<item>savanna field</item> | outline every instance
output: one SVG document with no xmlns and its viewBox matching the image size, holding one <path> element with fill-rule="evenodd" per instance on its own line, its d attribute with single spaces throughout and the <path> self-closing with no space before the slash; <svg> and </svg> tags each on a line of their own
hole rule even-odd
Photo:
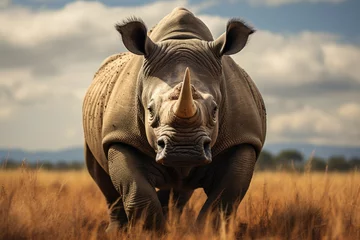
<svg viewBox="0 0 360 240">
<path fill-rule="evenodd" d="M 355 171 L 348 173 L 275 172 L 255 172 L 249 190 L 237 211 L 237 215 L 232 217 L 228 228 L 223 224 L 219 231 L 214 232 L 210 224 L 201 229 L 196 229 L 194 225 L 195 217 L 205 200 L 205 196 L 202 190 L 197 190 L 186 207 L 182 215 L 178 219 L 176 211 L 170 211 L 168 225 L 168 232 L 161 236 L 143 230 L 139 227 L 135 227 L 122 232 L 108 234 L 104 233 L 108 222 L 107 211 L 105 201 L 100 191 L 85 170 L 79 171 L 61 171 L 31 170 L 24 167 L 17 170 L 0 170 L 0 239 L 178 239 L 332 239 L 360 239 L 360 173 Z"/>
</svg>

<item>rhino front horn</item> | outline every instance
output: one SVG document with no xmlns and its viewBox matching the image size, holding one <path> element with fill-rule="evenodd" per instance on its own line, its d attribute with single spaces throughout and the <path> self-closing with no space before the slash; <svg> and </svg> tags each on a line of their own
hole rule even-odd
<svg viewBox="0 0 360 240">
<path fill-rule="evenodd" d="M 180 95 L 174 107 L 174 112 L 177 117 L 184 118 L 189 118 L 195 115 L 195 114 L 197 110 L 192 95 L 191 80 L 189 68 L 186 68 L 185 74 L 181 89 Z"/>
</svg>

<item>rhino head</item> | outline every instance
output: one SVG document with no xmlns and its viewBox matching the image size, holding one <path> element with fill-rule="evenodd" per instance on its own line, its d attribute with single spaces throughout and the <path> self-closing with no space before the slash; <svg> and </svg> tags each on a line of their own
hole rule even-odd
<svg viewBox="0 0 360 240">
<path fill-rule="evenodd" d="M 177 9 L 177 19 L 155 26 L 157 36 L 164 34 L 159 41 L 155 42 L 148 33 L 146 26 L 140 19 L 132 19 L 122 24 L 116 25 L 116 29 L 120 32 L 125 47 L 132 53 L 143 57 L 143 64 L 138 76 L 139 85 L 138 90 L 139 101 L 143 111 L 142 117 L 145 127 L 147 140 L 156 153 L 156 162 L 170 167 L 182 167 L 197 166 L 211 163 L 212 159 L 211 150 L 217 139 L 222 108 L 226 108 L 222 103 L 221 89 L 224 79 L 221 60 L 223 56 L 237 53 L 245 46 L 249 35 L 255 31 L 247 26 L 242 21 L 232 20 L 228 22 L 225 33 L 218 38 L 213 40 L 209 30 L 201 21 L 185 9 Z M 199 33 L 204 32 L 203 37 L 199 37 Z"/>
</svg>

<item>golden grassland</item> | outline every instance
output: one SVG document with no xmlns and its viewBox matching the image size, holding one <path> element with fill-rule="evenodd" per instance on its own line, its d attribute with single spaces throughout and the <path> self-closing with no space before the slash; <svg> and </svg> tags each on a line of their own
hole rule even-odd
<svg viewBox="0 0 360 240">
<path fill-rule="evenodd" d="M 145 231 L 138 227 L 131 228 L 126 231 L 110 234 L 105 233 L 108 221 L 107 211 L 105 201 L 101 193 L 86 171 L 50 172 L 43 170 L 31 170 L 23 168 L 19 170 L 0 170 L 0 239 L 126 239 L 266 239 L 360 239 L 360 173 L 355 172 L 347 173 L 313 173 L 255 172 L 249 189 L 236 214 L 232 217 L 229 225 L 222 224 L 220 230 L 214 231 L 210 224 L 201 229 L 196 229 L 194 224 L 195 218 L 205 200 L 205 196 L 202 190 L 197 190 L 186 207 L 182 215 L 178 218 L 175 211 L 170 211 L 167 234 L 159 236 L 152 232 Z"/>
</svg>

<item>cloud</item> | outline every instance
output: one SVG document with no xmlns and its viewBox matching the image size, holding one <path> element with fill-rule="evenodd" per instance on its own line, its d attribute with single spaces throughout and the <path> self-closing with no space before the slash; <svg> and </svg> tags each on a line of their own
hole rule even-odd
<svg viewBox="0 0 360 240">
<path fill-rule="evenodd" d="M 324 81 L 328 81 L 343 79 L 360 83 L 360 71 L 356 64 L 356 59 L 360 59 L 360 46 L 348 44 L 342 42 L 340 37 L 332 34 L 319 33 L 313 32 L 303 32 L 291 35 L 285 34 L 277 34 L 266 31 L 258 31 L 250 40 L 246 49 L 235 57 L 243 66 L 257 78 L 269 82 L 265 79 L 272 78 L 272 84 L 275 82 L 281 84 L 291 85 L 295 86 L 307 83 L 319 83 Z"/>
<path fill-rule="evenodd" d="M 2 119 L 6 119 L 11 115 L 12 109 L 9 107 L 8 107 L 4 106 L 6 107 L 1 107 L 0 110 L 0 120 Z"/>
<path fill-rule="evenodd" d="M 358 62 L 360 58 L 360 46 L 356 46 L 341 44 L 343 45 L 332 43 L 328 43 L 323 45 L 324 57 L 324 65 L 328 67 L 330 73 L 340 77 L 345 76 L 351 79 L 358 80 L 356 81 L 360 82 L 360 69 L 358 65 Z"/>
<path fill-rule="evenodd" d="M 337 111 L 338 111 L 339 115 L 345 119 L 353 121 L 358 123 L 358 126 L 360 126 L 360 104 L 352 102 L 353 103 L 347 103 L 339 107 Z"/>
<path fill-rule="evenodd" d="M 109 7 L 99 2 L 93 2 L 77 1 L 70 3 L 59 9 L 37 11 L 22 7 L 14 7 L 2 12 L 0 17 L 0 21 L 3 23 L 1 27 L 0 33 L 5 41 L 14 43 L 18 46 L 26 47 L 35 46 L 42 43 L 61 40 L 70 36 L 74 38 L 79 37 L 92 37 L 97 33 L 96 40 L 100 43 L 105 39 L 112 35 L 115 23 L 133 15 L 139 16 L 150 26 L 155 25 L 156 22 L 177 6 L 186 6 L 187 2 L 183 0 L 177 0 L 170 2 L 156 2 L 142 6 L 128 7 Z M 99 34 L 107 34 L 102 36 Z"/>
<path fill-rule="evenodd" d="M 360 76 L 359 69 L 356 64 L 360 58 L 360 46 L 355 44 L 351 44 L 344 41 L 341 36 L 329 33 L 305 31 L 291 34 L 284 34 L 276 33 L 260 29 L 255 34 L 251 35 L 247 45 L 240 53 L 232 56 L 238 64 L 244 68 L 256 83 L 265 96 L 265 101 L 268 97 L 281 99 L 277 106 L 291 99 L 295 100 L 302 105 L 311 105 L 322 108 L 329 108 L 329 106 L 339 106 L 345 101 L 360 101 Z M 219 17 L 207 16 L 200 16 L 210 27 L 216 37 L 223 33 L 227 19 Z M 270 117 L 279 111 L 273 112 L 274 106 L 270 105 L 269 109 Z"/>
<path fill-rule="evenodd" d="M 30 107 L 18 107 L 17 110 L 5 119 L 0 119 L 2 136 L 1 147 L 18 147 L 35 150 L 36 149 L 57 149 L 76 145 L 77 146 L 82 145 L 81 108 L 81 100 L 78 99 L 71 94 L 55 94 L 53 98 L 40 104 L 34 105 Z M 70 132 L 74 130 L 76 132 Z"/>
<path fill-rule="evenodd" d="M 335 4 L 344 2 L 347 0 L 240 0 L 241 1 L 245 1 L 254 6 L 263 6 L 263 5 L 275 7 L 282 5 L 294 4 L 299 3 L 328 3 Z M 233 0 L 229 0 L 229 2 L 239 2 L 239 0 Z"/>
<path fill-rule="evenodd" d="M 60 9 L 46 10 L 33 10 L 23 7 L 13 6 L 0 11 L 0 82 L 0 131 L 4 137 L 0 139 L 0 146 L 19 147 L 31 149 L 54 149 L 83 144 L 82 136 L 81 109 L 83 96 L 101 62 L 108 56 L 125 50 L 120 37 L 114 29 L 114 24 L 132 15 L 141 17 L 150 28 L 177 6 L 184 6 L 195 12 L 207 7 L 206 5 L 191 5 L 186 1 L 163 1 L 135 7 L 108 7 L 98 2 L 72 2 Z M 344 133 L 344 140 L 337 139 L 337 144 L 345 143 L 346 138 L 351 139 L 356 138 L 346 129 L 355 108 L 352 104 L 360 101 L 360 87 L 359 70 L 354 64 L 354 60 L 360 59 L 359 46 L 342 42 L 341 37 L 327 33 L 305 32 L 294 34 L 286 34 L 274 33 L 260 29 L 251 38 L 245 49 L 233 57 L 252 77 L 263 94 L 268 111 L 269 127 L 268 141 L 283 139 L 298 139 L 328 143 L 330 138 L 340 132 Z M 216 16 L 197 14 L 208 25 L 215 37 L 220 36 L 224 31 L 228 19 Z M 305 116 L 313 114 L 312 121 L 306 120 Z M 326 124 L 322 126 L 317 119 L 321 119 Z M 298 117 L 303 120 L 291 122 Z M 334 109 L 333 115 L 326 114 Z M 278 121 L 283 123 L 283 127 L 278 125 Z M 307 130 L 302 132 L 299 126 Z"/>
<path fill-rule="evenodd" d="M 339 108 L 339 111 L 346 115 L 345 118 L 341 118 L 334 112 L 328 112 L 308 106 L 296 109 L 294 111 L 275 115 L 270 122 L 269 127 L 269 134 L 274 141 L 283 141 L 306 142 L 321 144 L 360 146 L 360 130 L 358 127 L 360 123 L 358 119 L 347 118 L 357 112 L 353 111 L 354 105 L 345 104 Z M 356 106 L 356 111 L 359 111 L 359 106 Z"/>
<path fill-rule="evenodd" d="M 285 113 L 274 116 L 272 121 L 269 127 L 270 131 L 279 134 L 289 133 L 295 135 L 299 137 L 312 137 L 314 132 L 320 135 L 327 135 L 337 134 L 341 133 L 342 127 L 340 123 L 337 118 L 330 114 L 323 111 L 307 106 L 306 107 L 299 109 L 289 113 Z"/>
<path fill-rule="evenodd" d="M 103 60 L 109 55 L 125 51 L 119 35 L 114 28 L 114 24 L 133 15 L 141 17 L 150 28 L 173 9 L 179 5 L 187 6 L 187 2 L 181 0 L 170 2 L 156 2 L 142 6 L 128 7 L 108 7 L 98 2 L 76 2 L 70 3 L 60 9 L 34 10 L 18 6 L 13 6 L 0 11 L 0 71 L 0 131 L 4 137 L 0 139 L 0 146 L 11 147 L 21 147 L 29 149 L 55 149 L 82 144 L 82 131 L 81 112 L 82 100 L 95 72 Z M 199 10 L 207 6 L 194 6 Z"/>
<path fill-rule="evenodd" d="M 7 7 L 11 4 L 11 0 L 0 0 L 0 9 L 3 8 Z"/>
</svg>

